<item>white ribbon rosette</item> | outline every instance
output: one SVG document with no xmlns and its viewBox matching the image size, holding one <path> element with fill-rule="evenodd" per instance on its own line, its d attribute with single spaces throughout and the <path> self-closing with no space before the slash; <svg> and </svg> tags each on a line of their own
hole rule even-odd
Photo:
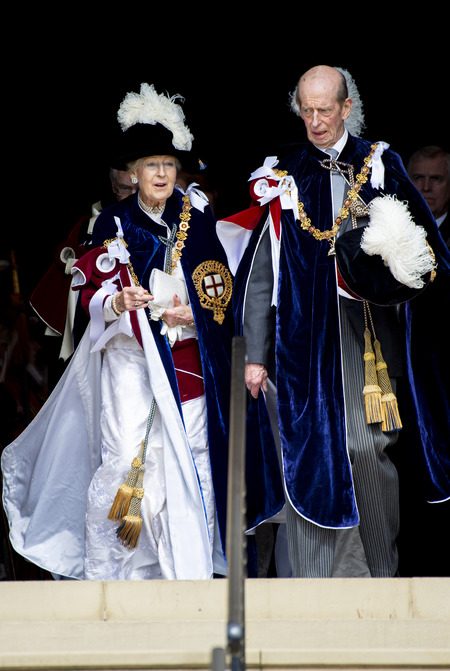
<svg viewBox="0 0 450 671">
<path fill-rule="evenodd" d="M 282 210 L 292 210 L 294 215 L 295 219 L 299 219 L 298 200 L 298 192 L 296 184 L 292 176 L 281 174 L 277 174 L 274 169 L 278 162 L 277 157 L 267 157 L 263 165 L 250 175 L 249 181 L 254 182 L 253 187 L 253 191 L 257 201 L 262 206 L 269 204 L 275 199 L 279 198 Z M 273 220 L 272 213 L 269 207 L 269 212 L 266 223 L 269 229 L 271 243 L 273 272 L 274 278 L 272 298 L 272 305 L 277 305 L 277 293 L 279 266 L 281 222 Z M 277 183 L 274 185 L 269 183 L 269 180 Z"/>
</svg>

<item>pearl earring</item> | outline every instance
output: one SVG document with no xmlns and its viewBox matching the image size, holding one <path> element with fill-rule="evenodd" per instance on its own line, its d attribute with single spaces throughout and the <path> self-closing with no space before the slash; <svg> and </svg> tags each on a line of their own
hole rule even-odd
<svg viewBox="0 0 450 671">
<path fill-rule="evenodd" d="M 138 179 L 136 177 L 132 177 L 131 180 L 131 181 L 133 184 L 137 184 L 138 183 Z"/>
</svg>

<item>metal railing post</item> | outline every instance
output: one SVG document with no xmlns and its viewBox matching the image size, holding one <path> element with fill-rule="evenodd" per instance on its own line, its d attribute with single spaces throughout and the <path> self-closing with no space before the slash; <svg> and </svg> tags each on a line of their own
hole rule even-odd
<svg viewBox="0 0 450 671">
<path fill-rule="evenodd" d="M 242 671 L 245 667 L 245 598 L 246 552 L 245 525 L 246 513 L 245 504 L 246 496 L 245 473 L 246 433 L 246 407 L 247 401 L 245 381 L 246 342 L 244 337 L 234 337 L 232 343 L 232 359 L 229 448 L 227 531 L 227 557 L 229 581 L 227 638 L 232 671 Z"/>
<path fill-rule="evenodd" d="M 227 649 L 217 648 L 213 649 L 212 671 L 225 671 L 227 653 L 229 657 L 231 671 L 245 671 L 245 582 L 247 565 L 245 528 L 246 524 L 246 510 L 245 503 L 246 497 L 245 474 L 247 397 L 245 381 L 246 347 L 245 337 L 235 336 L 232 343 L 229 443 L 227 511 L 226 547 L 228 571 L 228 600 Z"/>
</svg>

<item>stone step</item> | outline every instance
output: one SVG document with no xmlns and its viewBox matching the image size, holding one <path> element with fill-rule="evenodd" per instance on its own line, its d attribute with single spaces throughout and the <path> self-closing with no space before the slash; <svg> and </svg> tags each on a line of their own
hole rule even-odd
<svg viewBox="0 0 450 671">
<path fill-rule="evenodd" d="M 72 581 L 0 582 L 0 669 L 45 670 L 98 669 L 120 671 L 135 669 L 154 671 L 211 669 L 213 648 L 227 648 L 228 580 L 221 579 L 210 581 L 76 582 Z M 340 579 L 324 580 L 254 579 L 245 581 L 245 668 L 269 671 L 324 669 L 399 669 L 450 669 L 450 578 L 413 578 L 409 579 Z"/>
</svg>

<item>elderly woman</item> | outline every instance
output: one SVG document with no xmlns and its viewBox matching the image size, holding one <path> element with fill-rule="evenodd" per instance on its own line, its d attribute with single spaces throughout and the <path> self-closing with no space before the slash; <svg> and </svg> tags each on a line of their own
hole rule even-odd
<svg viewBox="0 0 450 671">
<path fill-rule="evenodd" d="M 67 373 L 46 405 L 48 431 L 35 429 L 39 444 L 30 450 L 28 432 L 5 450 L 2 464 L 5 478 L 4 503 L 10 525 L 12 545 L 29 559 L 59 576 L 89 579 L 200 579 L 226 573 L 224 546 L 225 535 L 229 367 L 231 278 L 206 197 L 192 185 L 185 193 L 176 184 L 178 167 L 193 171 L 192 137 L 176 100 L 157 94 L 152 85 L 142 84 L 140 94 L 127 94 L 117 114 L 123 131 L 117 169 L 128 169 L 138 193 L 104 210 L 96 221 L 92 238 L 93 248 L 73 266 L 74 284 L 90 317 L 90 326 Z M 19 460 L 27 474 L 17 479 Z"/>
</svg>

